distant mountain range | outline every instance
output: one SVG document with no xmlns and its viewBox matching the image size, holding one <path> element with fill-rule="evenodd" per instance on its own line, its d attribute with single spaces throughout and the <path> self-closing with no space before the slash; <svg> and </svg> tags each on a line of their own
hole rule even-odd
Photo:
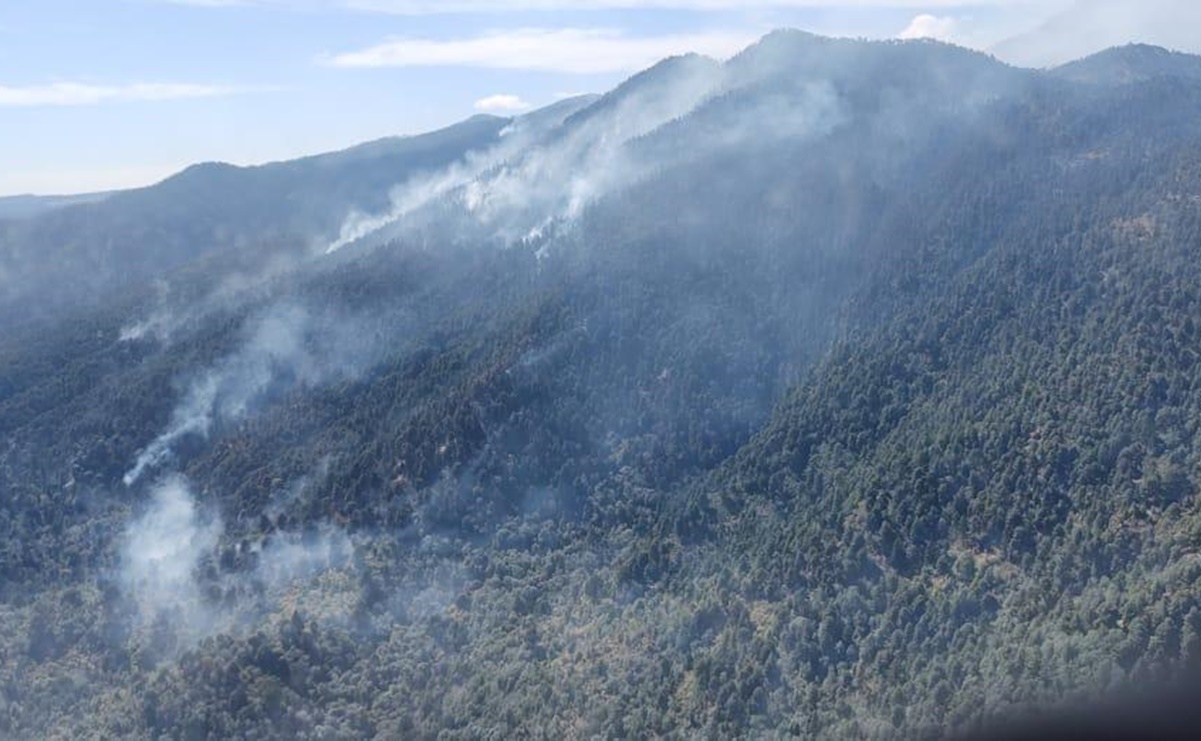
<svg viewBox="0 0 1201 741">
<path fill-rule="evenodd" d="M 103 201 L 110 193 L 94 193 L 87 194 L 60 196 L 47 196 L 21 195 L 0 197 L 0 219 L 20 219 L 42 214 L 62 207 Z"/>
<path fill-rule="evenodd" d="M 203 163 L 154 186 L 76 204 L 12 201 L 0 232 L 0 737 L 271 738 L 747 737 L 904 738 L 991 733 L 1008 719 L 1175 685 L 1201 666 L 1201 75 L 1201 58 L 1132 45 L 1038 72 L 940 42 L 861 42 L 778 30 L 725 63 L 693 55 L 665 60 L 600 96 L 579 96 L 517 118 L 476 117 L 443 130 L 255 168 Z"/>
</svg>

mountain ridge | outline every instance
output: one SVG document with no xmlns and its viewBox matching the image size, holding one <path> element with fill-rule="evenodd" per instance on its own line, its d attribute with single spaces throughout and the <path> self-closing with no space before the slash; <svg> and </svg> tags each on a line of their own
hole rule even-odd
<svg viewBox="0 0 1201 741">
<path fill-rule="evenodd" d="M 1201 57 L 1146 44 L 1130 44 L 1122 47 L 1114 47 L 1052 69 L 1049 74 L 1066 79 L 1097 84 L 1128 84 L 1146 81 L 1155 77 L 1181 77 L 1195 79 L 1201 76 Z"/>
</svg>

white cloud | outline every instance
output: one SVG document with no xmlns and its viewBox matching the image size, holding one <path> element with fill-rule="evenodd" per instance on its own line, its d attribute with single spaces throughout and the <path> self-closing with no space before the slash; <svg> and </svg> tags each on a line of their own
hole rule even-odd
<svg viewBox="0 0 1201 741">
<path fill-rule="evenodd" d="M 755 41 L 759 35 L 752 32 L 715 32 L 633 37 L 616 30 L 571 28 L 551 29 L 530 28 L 490 33 L 472 38 L 442 40 L 418 38 L 396 38 L 366 49 L 323 57 L 320 61 L 331 66 L 352 68 L 448 66 L 589 73 L 626 72 L 640 70 L 668 56 L 694 52 L 720 58 L 731 56 Z"/>
<path fill-rule="evenodd" d="M 531 108 L 530 104 L 525 101 L 518 96 L 509 94 L 496 94 L 477 100 L 474 104 L 474 108 L 479 111 L 488 112 L 502 111 L 503 112 L 522 111 Z"/>
<path fill-rule="evenodd" d="M 0 85 L 0 107 L 83 106 L 114 102 L 145 101 L 159 101 L 192 98 L 213 97 L 248 92 L 248 89 L 223 86 L 177 83 L 138 83 L 122 85 L 97 85 L 73 82 L 58 82 L 43 85 L 23 86 L 10 86 Z"/>
<path fill-rule="evenodd" d="M 921 14 L 916 16 L 904 30 L 900 32 L 899 39 L 918 39 L 929 38 L 943 40 L 949 40 L 955 35 L 957 24 L 955 19 L 951 17 L 940 17 L 929 14 Z"/>
</svg>

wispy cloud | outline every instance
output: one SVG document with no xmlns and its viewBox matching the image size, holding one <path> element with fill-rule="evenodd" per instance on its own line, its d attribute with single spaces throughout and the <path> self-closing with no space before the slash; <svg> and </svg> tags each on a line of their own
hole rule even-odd
<svg viewBox="0 0 1201 741">
<path fill-rule="evenodd" d="M 495 94 L 476 101 L 474 104 L 474 109 L 484 112 L 494 112 L 498 111 L 505 112 L 521 111 L 529 109 L 532 106 L 518 96 L 509 94 Z"/>
<path fill-rule="evenodd" d="M 182 83 L 138 83 L 119 85 L 101 85 L 73 82 L 58 82 L 42 85 L 20 86 L 0 85 L 0 107 L 84 106 L 116 102 L 157 101 L 224 96 L 265 89 Z"/>
<path fill-rule="evenodd" d="M 537 11 L 623 9 L 666 9 L 700 11 L 714 11 L 756 9 L 821 8 L 910 8 L 919 9 L 1000 6 L 1035 5 L 1047 0 L 163 0 L 174 4 L 213 7 L 236 6 L 270 6 L 308 9 L 339 8 L 406 15 L 430 15 L 454 13 L 496 13 Z"/>
<path fill-rule="evenodd" d="M 494 32 L 471 38 L 453 39 L 395 38 L 365 49 L 320 57 L 319 61 L 330 66 L 349 68 L 411 67 L 466 67 L 535 70 L 580 73 L 628 72 L 644 68 L 667 56 L 694 52 L 721 58 L 731 56 L 755 41 L 759 34 L 752 32 L 711 32 L 639 36 L 630 36 L 621 31 L 609 29 L 568 28 L 552 29 L 528 28 Z"/>
<path fill-rule="evenodd" d="M 450 13 L 490 13 L 511 11 L 613 9 L 665 9 L 703 11 L 715 11 L 753 9 L 820 8 L 941 8 L 992 5 L 1012 5 L 1031 4 L 1039 0 L 734 0 L 333 0 L 338 4 L 355 9 L 411 15 Z M 287 2 L 290 0 L 266 0 L 270 2 Z"/>
</svg>

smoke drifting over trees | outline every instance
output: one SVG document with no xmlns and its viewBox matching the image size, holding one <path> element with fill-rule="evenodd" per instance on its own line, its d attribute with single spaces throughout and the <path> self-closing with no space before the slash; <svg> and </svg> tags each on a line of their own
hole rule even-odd
<svg viewBox="0 0 1201 741">
<path fill-rule="evenodd" d="M 1123 47 L 1046 73 L 1018 68 L 958 47 L 927 41 L 871 43 L 777 31 L 724 64 L 692 55 L 664 61 L 613 90 L 512 119 L 477 117 L 445 131 L 259 169 L 198 166 L 161 185 L 6 223 L 0 269 L 40 287 L 78 274 L 81 288 L 29 309 L 27 288 L 3 290 L 11 328 L 0 349 L 0 735 L 152 737 L 814 736 L 897 737 L 988 729 L 993 718 L 1133 684 L 1171 682 L 1201 662 L 1201 566 L 1196 557 L 1200 364 L 1195 363 L 1201 222 L 1201 87 L 1194 57 Z"/>
</svg>

